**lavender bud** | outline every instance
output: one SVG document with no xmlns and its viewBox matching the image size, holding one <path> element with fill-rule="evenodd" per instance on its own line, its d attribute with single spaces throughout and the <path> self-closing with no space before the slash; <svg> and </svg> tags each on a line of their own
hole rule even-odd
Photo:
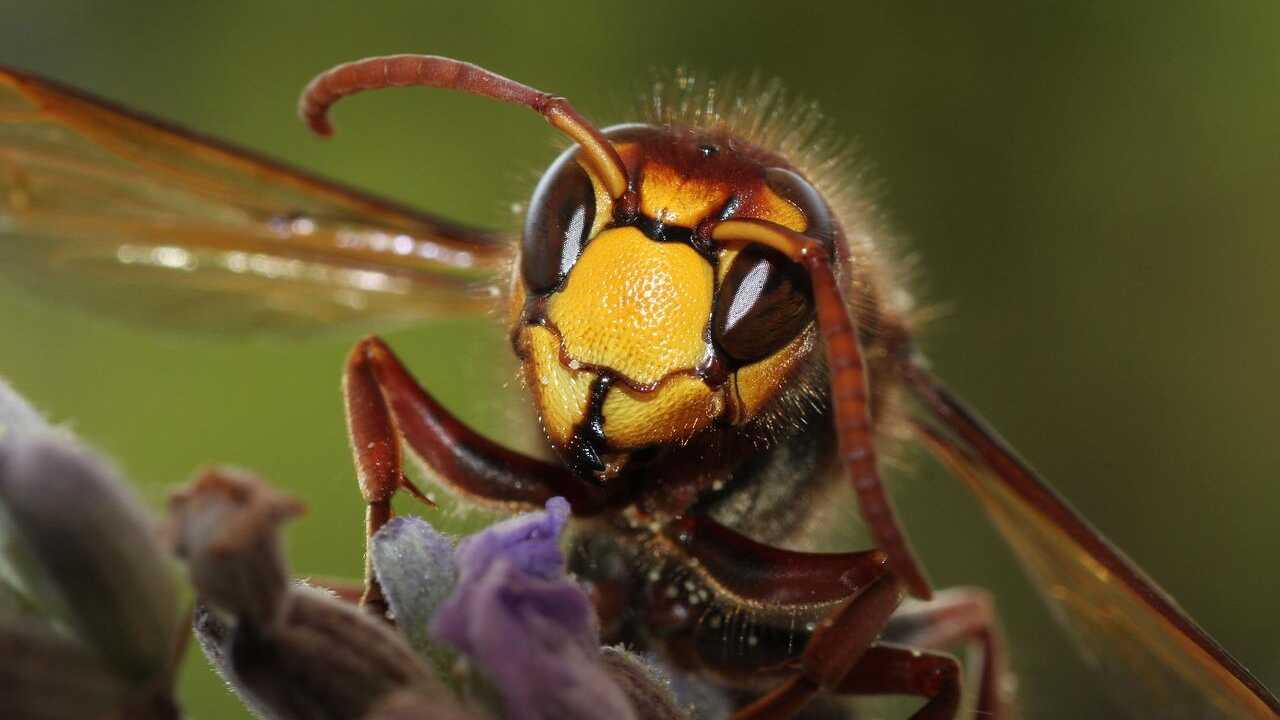
<svg viewBox="0 0 1280 720">
<path fill-rule="evenodd" d="M 39 432 L 49 429 L 49 425 L 35 409 L 4 380 L 0 378 L 0 444 L 17 434 Z"/>
<path fill-rule="evenodd" d="M 447 697 L 447 692 L 392 627 L 360 609 L 313 588 L 298 585 L 290 588 L 275 624 L 265 627 L 243 618 L 231 625 L 214 615 L 199 613 L 195 628 L 207 653 L 241 696 L 264 717 L 283 720 L 359 718 L 392 692 L 406 688 L 428 697 Z"/>
<path fill-rule="evenodd" d="M 268 708 L 259 705 L 255 698 L 246 694 L 244 690 L 237 686 L 231 670 L 228 653 L 231 638 L 235 630 L 236 624 L 235 618 L 218 611 L 206 604 L 197 604 L 193 610 L 192 627 L 194 635 L 199 646 L 220 677 L 235 690 L 238 697 L 256 718 L 277 718 Z"/>
<path fill-rule="evenodd" d="M 637 720 L 687 720 L 688 715 L 680 706 L 671 691 L 670 682 L 663 672 L 640 657 L 619 648 L 605 647 L 602 651 L 602 663 L 607 673 L 627 697 L 636 714 Z"/>
<path fill-rule="evenodd" d="M 171 669 L 180 621 L 177 609 L 177 589 L 168 558 L 147 515 L 120 480 L 101 459 L 74 444 L 68 436 L 46 432 L 18 433 L 0 445 L 0 528 L 8 531 L 9 550 L 28 592 L 42 609 L 60 618 L 116 672 L 138 684 L 153 684 Z"/>
<path fill-rule="evenodd" d="M 446 667 L 452 662 L 453 654 L 439 644 L 433 644 L 429 635 L 430 620 L 457 583 L 457 572 L 453 560 L 453 544 L 450 538 L 436 530 L 423 520 L 413 517 L 399 517 L 391 520 L 372 537 L 369 557 L 397 625 L 414 649 L 433 661 L 437 667 Z"/>
<path fill-rule="evenodd" d="M 480 720 L 483 716 L 475 714 L 462 708 L 449 696 L 427 696 L 411 691 L 397 691 L 379 703 L 365 716 L 364 720 Z"/>
<path fill-rule="evenodd" d="M 125 701 L 133 689 L 90 650 L 75 641 L 57 633 L 52 627 L 33 617 L 20 624 L 7 622 L 0 624 L 0 683 L 0 717 L 30 720 L 72 720 L 104 716 Z"/>
<path fill-rule="evenodd" d="M 187 488 L 173 495 L 170 502 L 171 524 L 178 555 L 186 561 L 192 583 L 203 599 L 261 626 L 270 626 L 275 620 L 288 585 L 288 573 L 277 530 L 282 522 L 304 512 L 302 504 L 279 493 L 249 474 L 223 469 L 212 469 L 205 472 Z"/>
</svg>

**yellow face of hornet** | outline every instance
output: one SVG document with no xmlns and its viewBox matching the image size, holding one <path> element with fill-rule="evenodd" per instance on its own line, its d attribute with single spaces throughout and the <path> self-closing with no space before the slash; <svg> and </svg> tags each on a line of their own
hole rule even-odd
<svg viewBox="0 0 1280 720">
<path fill-rule="evenodd" d="M 724 249 L 711 242 L 702 224 L 733 218 L 765 219 L 832 243 L 835 230 L 829 210 L 813 188 L 776 156 L 728 140 L 684 130 L 631 125 L 605 131 L 625 162 L 639 206 L 619 207 L 570 149 L 553 164 L 536 188 L 525 225 L 514 311 L 514 341 L 550 443 L 580 472 L 604 473 L 612 463 L 638 449 L 688 441 L 714 425 L 739 425 L 757 416 L 777 395 L 814 347 L 813 296 L 804 270 L 768 248 Z"/>
</svg>

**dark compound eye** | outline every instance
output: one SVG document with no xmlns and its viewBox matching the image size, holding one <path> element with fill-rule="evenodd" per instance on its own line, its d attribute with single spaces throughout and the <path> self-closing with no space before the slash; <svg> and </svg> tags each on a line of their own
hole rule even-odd
<svg viewBox="0 0 1280 720">
<path fill-rule="evenodd" d="M 775 250 L 759 246 L 747 246 L 737 254 L 724 279 L 718 296 L 713 323 L 714 339 L 718 347 L 737 363 L 743 365 L 759 361 L 778 351 L 798 335 L 814 318 L 814 302 L 809 278 L 803 268 Z"/>
<path fill-rule="evenodd" d="M 829 207 L 823 198 L 811 184 L 799 175 L 787 169 L 774 167 L 767 170 L 765 176 L 765 183 L 779 196 L 795 205 L 805 214 L 807 221 L 805 234 L 824 243 L 829 248 L 834 247 L 835 235 L 835 223 Z"/>
<path fill-rule="evenodd" d="M 570 149 L 557 159 L 543 176 L 534 191 L 526 217 L 522 240 L 521 273 L 527 287 L 532 293 L 547 293 L 559 286 L 581 254 L 595 219 L 595 191 L 588 175 L 575 160 L 576 149 Z"/>
</svg>

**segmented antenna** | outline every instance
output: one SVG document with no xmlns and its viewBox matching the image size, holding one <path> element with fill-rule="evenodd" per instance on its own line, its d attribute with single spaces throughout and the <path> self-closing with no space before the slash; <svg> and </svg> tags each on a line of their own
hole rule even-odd
<svg viewBox="0 0 1280 720">
<path fill-rule="evenodd" d="M 811 279 L 816 305 L 817 322 L 825 347 L 840 460 L 852 482 L 863 518 L 877 547 L 887 555 L 891 570 L 915 597 L 928 600 L 933 592 L 898 522 L 893 506 L 880 478 L 872 434 L 865 367 L 854 323 L 842 299 L 828 259 L 828 248 L 818 241 L 772 222 L 753 219 L 720 221 L 711 230 L 711 238 L 722 243 L 757 243 L 773 248 L 806 268 Z"/>
<path fill-rule="evenodd" d="M 602 182 L 615 200 L 626 192 L 628 184 L 626 170 L 619 155 L 603 134 L 578 113 L 566 99 L 543 92 L 470 63 L 440 56 L 404 54 L 369 58 L 339 65 L 315 77 L 304 90 L 299 100 L 298 113 L 313 131 L 322 136 L 332 136 L 333 130 L 327 116 L 329 108 L 340 99 L 360 92 L 391 87 L 424 86 L 455 90 L 527 107 L 542 115 L 554 126 L 581 146 L 584 161 Z"/>
</svg>

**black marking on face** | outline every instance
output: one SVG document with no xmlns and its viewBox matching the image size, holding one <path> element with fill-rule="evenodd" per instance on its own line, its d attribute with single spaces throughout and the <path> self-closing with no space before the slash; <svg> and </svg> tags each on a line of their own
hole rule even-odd
<svg viewBox="0 0 1280 720">
<path fill-rule="evenodd" d="M 586 415 L 575 428 L 566 449 L 568 463 L 577 475 L 602 485 L 600 475 L 607 469 L 604 457 L 608 450 L 608 442 L 604 432 L 603 404 L 606 396 L 613 383 L 613 378 L 606 374 L 597 377 L 591 385 Z"/>
</svg>

